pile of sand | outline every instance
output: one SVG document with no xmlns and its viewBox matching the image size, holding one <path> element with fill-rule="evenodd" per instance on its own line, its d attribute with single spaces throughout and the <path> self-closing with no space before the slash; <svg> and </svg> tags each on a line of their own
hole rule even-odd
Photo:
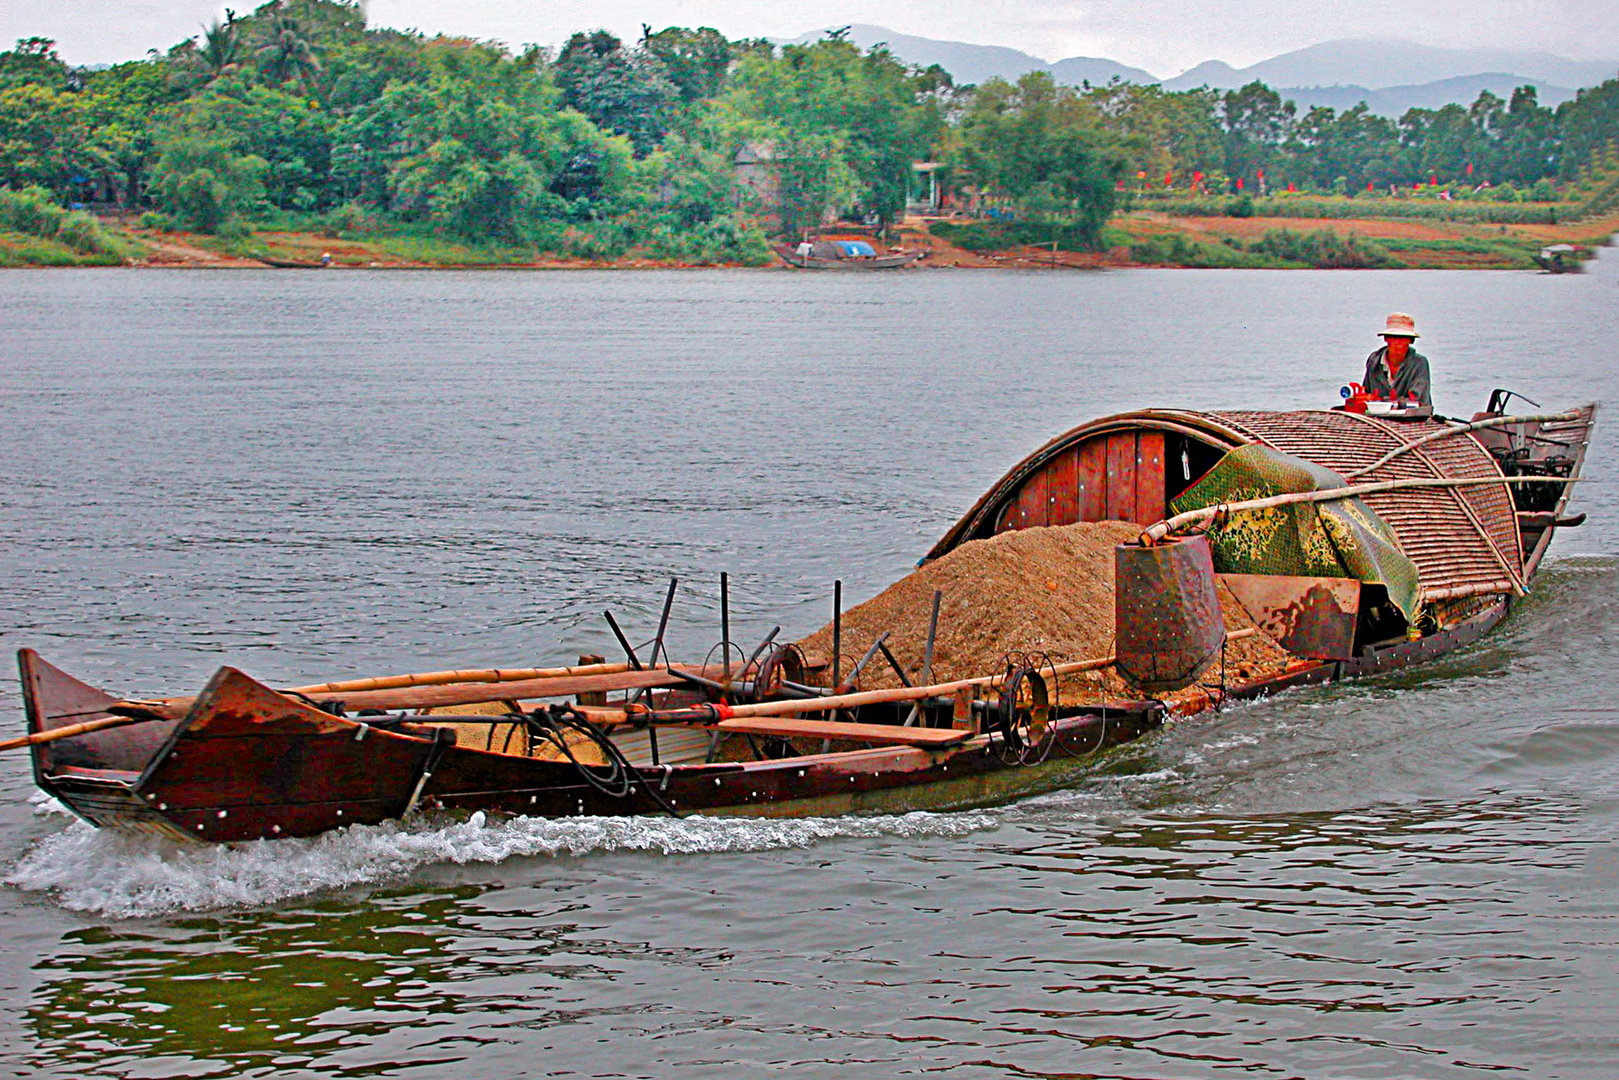
<svg viewBox="0 0 1619 1080">
<path fill-rule="evenodd" d="M 843 613 L 842 671 L 847 673 L 879 635 L 889 630 L 887 644 L 914 684 L 920 678 L 934 590 L 943 591 L 932 671 L 934 683 L 1004 671 L 1008 654 L 1043 653 L 1055 663 L 1102 658 L 1112 654 L 1114 634 L 1114 547 L 1140 535 L 1140 525 L 1110 521 L 1008 531 L 988 539 L 968 542 L 910 574 L 870 600 Z M 1289 655 L 1268 638 L 1258 635 L 1229 644 L 1226 659 L 1228 680 L 1235 681 L 1284 667 Z M 1100 673 L 1063 679 L 1063 699 L 1073 702 L 1075 694 L 1140 698 L 1111 668 Z M 899 687 L 899 679 L 880 654 L 861 672 L 860 689 Z M 1219 593 L 1228 631 L 1253 626 L 1253 619 L 1223 586 Z M 831 656 L 831 624 L 798 643 L 807 655 Z M 1218 657 L 1202 679 L 1218 682 Z"/>
</svg>

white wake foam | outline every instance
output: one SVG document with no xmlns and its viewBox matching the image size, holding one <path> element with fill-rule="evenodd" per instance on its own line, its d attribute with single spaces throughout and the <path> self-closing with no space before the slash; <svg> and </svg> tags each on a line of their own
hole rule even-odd
<svg viewBox="0 0 1619 1080">
<path fill-rule="evenodd" d="M 791 819 L 785 820 L 689 817 L 678 820 L 648 818 L 488 819 L 481 811 L 464 820 L 425 819 L 406 825 L 353 826 L 309 839 L 263 840 L 228 845 L 190 846 L 96 829 L 80 821 L 34 845 L 10 871 L 4 882 L 25 891 L 46 892 L 66 908 L 121 918 L 156 916 L 174 912 L 260 906 L 322 890 L 400 879 L 420 867 L 437 863 L 495 863 L 524 856 L 576 856 L 593 852 L 646 851 L 670 855 L 754 851 L 806 846 L 832 838 L 956 836 L 995 827 L 998 819 L 990 812 L 946 814 L 918 812 L 900 816 Z"/>
</svg>

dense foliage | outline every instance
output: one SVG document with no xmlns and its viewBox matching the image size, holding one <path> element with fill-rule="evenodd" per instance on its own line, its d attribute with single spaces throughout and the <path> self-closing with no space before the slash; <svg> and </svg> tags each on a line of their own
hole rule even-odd
<svg viewBox="0 0 1619 1080">
<path fill-rule="evenodd" d="M 998 215 L 1000 236 L 1094 248 L 1117 204 L 1134 199 L 1223 200 L 1224 212 L 1243 213 L 1283 192 L 1360 194 L 1438 186 L 1454 199 L 1551 202 L 1571 179 L 1610 159 L 1619 131 L 1619 78 L 1587 91 L 1553 111 L 1540 105 L 1532 88 L 1387 120 L 1364 108 L 1300 110 L 1258 82 L 1234 91 L 1166 92 L 1156 86 L 1059 87 L 1046 74 L 957 88 L 946 71 L 907 66 L 881 46 L 862 51 L 835 33 L 805 46 L 729 40 L 711 28 L 647 28 L 633 45 L 601 30 L 574 34 L 554 56 L 536 47 L 515 53 L 495 43 L 367 27 L 359 0 L 274 0 L 148 58 L 93 71 L 64 64 L 48 39 L 28 38 L 0 56 L 0 187 L 52 202 L 151 211 L 151 221 L 212 233 L 257 224 L 415 232 L 585 255 L 646 254 L 699 261 L 763 259 L 766 229 L 793 236 L 839 212 L 882 223 L 897 219 L 922 185 L 911 164 L 932 159 L 959 200 Z"/>
</svg>

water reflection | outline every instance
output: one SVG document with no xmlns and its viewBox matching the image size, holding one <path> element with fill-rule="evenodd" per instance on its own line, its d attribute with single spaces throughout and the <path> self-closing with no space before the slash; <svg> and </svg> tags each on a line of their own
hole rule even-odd
<svg viewBox="0 0 1619 1080">
<path fill-rule="evenodd" d="M 27 1012 L 44 1067 L 134 1077 L 160 1059 L 190 1075 L 518 1075 L 523 1059 L 596 1075 L 749 1074 L 756 1069 L 984 1070 L 984 1075 L 1213 1075 L 1234 1067 L 1281 1075 L 1465 1075 L 1474 1069 L 1515 1067 L 1525 1043 L 1554 1037 L 1566 1008 L 1591 992 L 1553 908 L 1585 887 L 1588 851 L 1569 801 L 1509 797 L 1267 817 L 1140 815 L 1110 824 L 1076 794 L 1055 794 L 1006 812 L 1002 829 L 962 843 L 931 835 L 900 846 L 874 838 L 750 855 L 638 856 L 435 871 L 414 886 L 344 894 L 284 909 L 76 930 L 36 970 L 47 979 Z"/>
<path fill-rule="evenodd" d="M 583 1014 L 603 1015 L 583 984 L 615 978 L 625 960 L 659 955 L 663 961 L 700 966 L 715 954 L 698 950 L 671 950 L 599 936 L 574 918 L 588 906 L 568 892 L 535 911 L 497 912 L 476 902 L 491 886 L 465 885 L 438 890 L 402 889 L 339 897 L 283 910 L 141 925 L 85 928 L 64 936 L 57 951 L 35 967 L 48 980 L 28 1010 L 40 1057 L 53 1068 L 91 1068 L 101 1075 L 136 1075 L 149 1071 L 154 1057 L 184 1063 L 185 1075 L 244 1075 L 300 1069 L 323 1075 L 380 1075 L 430 1065 L 449 1067 L 512 1027 L 540 1028 L 574 1022 Z"/>
</svg>

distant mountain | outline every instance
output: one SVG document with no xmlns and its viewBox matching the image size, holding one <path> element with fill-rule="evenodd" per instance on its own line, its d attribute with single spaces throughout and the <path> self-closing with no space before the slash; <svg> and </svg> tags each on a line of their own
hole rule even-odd
<svg viewBox="0 0 1619 1080">
<path fill-rule="evenodd" d="M 1535 85 L 1541 105 L 1554 106 L 1575 96 L 1571 88 L 1592 86 L 1619 75 L 1619 61 L 1582 62 L 1530 51 L 1437 48 L 1391 39 L 1341 39 L 1294 50 L 1239 70 L 1220 60 L 1209 60 L 1171 79 L 1161 80 L 1146 71 L 1103 58 L 1076 57 L 1050 62 L 1009 47 L 987 46 L 908 35 L 870 24 L 849 26 L 848 39 L 864 49 L 882 42 L 904 62 L 925 66 L 937 63 L 951 74 L 957 85 L 977 84 L 998 76 L 1012 82 L 1029 71 L 1049 71 L 1059 83 L 1102 85 L 1114 78 L 1141 84 L 1159 83 L 1171 91 L 1207 86 L 1220 90 L 1235 89 L 1259 79 L 1304 109 L 1319 104 L 1342 110 L 1366 101 L 1371 112 L 1396 118 L 1412 107 L 1434 109 L 1449 103 L 1471 104 L 1485 89 L 1506 100 L 1517 86 Z M 790 42 L 807 43 L 823 36 L 824 31 L 813 31 Z"/>
<path fill-rule="evenodd" d="M 1161 81 L 1165 90 L 1178 91 L 1207 86 L 1217 90 L 1236 89 L 1253 81 L 1252 77 L 1222 61 L 1212 60 L 1204 62 L 1174 78 Z"/>
<path fill-rule="evenodd" d="M 1061 60 L 1054 64 L 1015 49 L 933 39 L 903 34 L 876 25 L 856 24 L 849 27 L 847 39 L 865 49 L 883 42 L 893 54 L 908 63 L 924 66 L 938 64 L 951 74 L 957 85 L 978 84 L 996 76 L 1012 82 L 1030 71 L 1048 71 L 1061 83 L 1079 85 L 1087 80 L 1093 84 L 1102 84 L 1114 78 L 1144 84 L 1159 81 L 1151 73 L 1106 59 L 1078 57 Z M 803 44 L 819 39 L 825 31 L 812 31 L 794 39 L 776 39 L 777 44 Z"/>
<path fill-rule="evenodd" d="M 1398 118 L 1411 108 L 1436 109 L 1450 103 L 1471 104 L 1485 89 L 1504 100 L 1510 100 L 1513 90 L 1525 84 L 1536 87 L 1538 101 L 1542 106 L 1553 107 L 1575 97 L 1575 90 L 1504 73 L 1489 73 L 1482 75 L 1469 75 L 1417 85 L 1389 87 L 1375 90 L 1360 86 L 1318 86 L 1277 88 L 1282 98 L 1294 101 L 1302 112 L 1315 105 L 1324 105 L 1342 111 L 1365 100 L 1371 113 Z"/>
<path fill-rule="evenodd" d="M 1121 81 L 1141 84 L 1150 84 L 1158 81 L 1156 77 L 1141 69 L 1126 66 L 1106 58 L 1073 57 L 1057 61 L 1048 67 L 1057 83 L 1078 86 L 1088 82 L 1092 85 L 1103 85 L 1117 77 Z"/>
<path fill-rule="evenodd" d="M 1494 49 L 1460 49 L 1440 48 L 1387 39 L 1344 39 L 1318 44 L 1273 57 L 1240 70 L 1218 61 L 1209 61 L 1162 83 L 1166 90 L 1191 89 L 1205 84 L 1217 89 L 1232 89 L 1258 79 L 1273 87 L 1328 86 L 1358 86 L 1373 90 L 1431 84 L 1467 76 L 1498 75 L 1559 87 L 1589 87 L 1619 75 L 1619 61 L 1577 62 L 1543 53 Z"/>
</svg>

